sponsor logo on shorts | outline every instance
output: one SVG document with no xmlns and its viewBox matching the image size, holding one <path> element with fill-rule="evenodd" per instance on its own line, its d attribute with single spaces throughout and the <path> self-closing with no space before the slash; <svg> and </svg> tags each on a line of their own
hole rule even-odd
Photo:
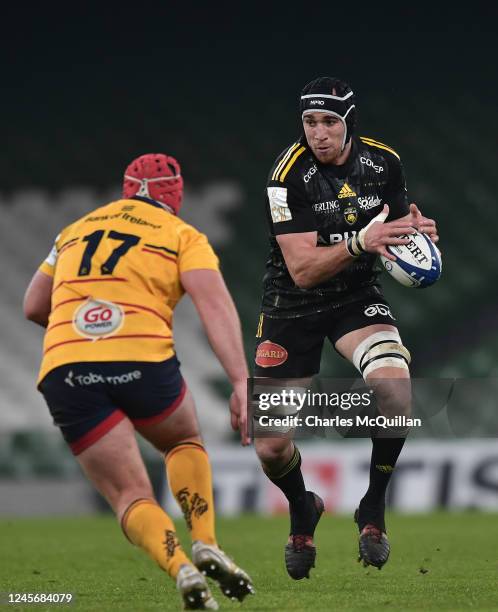
<svg viewBox="0 0 498 612">
<path fill-rule="evenodd" d="M 73 371 L 70 371 L 65 379 L 66 384 L 67 384 L 72 387 L 75 387 L 75 385 L 73 381 Z"/>
<path fill-rule="evenodd" d="M 124 312 L 120 306 L 111 302 L 100 300 L 89 299 L 76 310 L 73 319 L 73 326 L 77 333 L 87 338 L 96 339 L 109 336 L 117 332 L 123 324 L 124 318 Z"/>
<path fill-rule="evenodd" d="M 288 352 L 284 347 L 269 340 L 266 340 L 260 344 L 257 348 L 255 361 L 258 366 L 266 368 L 267 367 L 273 367 L 281 365 L 288 359 Z"/>
<path fill-rule="evenodd" d="M 392 320 L 396 320 L 391 313 L 390 309 L 387 305 L 383 304 L 372 304 L 364 309 L 364 314 L 369 317 L 373 317 L 378 315 L 383 316 L 389 316 Z"/>
<path fill-rule="evenodd" d="M 65 379 L 65 383 L 72 387 L 75 387 L 77 383 L 80 386 L 89 386 L 95 384 L 100 384 L 105 383 L 113 385 L 117 385 L 126 384 L 141 379 L 143 373 L 139 370 L 136 370 L 123 374 L 112 376 L 105 376 L 99 373 L 89 372 L 83 375 L 75 375 L 71 369 Z"/>
</svg>

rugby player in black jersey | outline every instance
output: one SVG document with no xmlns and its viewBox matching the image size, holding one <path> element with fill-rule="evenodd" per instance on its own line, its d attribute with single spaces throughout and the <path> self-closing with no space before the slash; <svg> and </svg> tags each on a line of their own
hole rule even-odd
<svg viewBox="0 0 498 612">
<path fill-rule="evenodd" d="M 264 279 L 262 309 L 256 336 L 255 376 L 290 380 L 293 386 L 305 386 L 319 370 L 324 339 L 328 338 L 338 352 L 353 364 L 375 390 L 379 409 L 387 413 L 406 414 L 410 403 L 409 385 L 395 382 L 409 379 L 410 354 L 403 345 L 390 307 L 383 296 L 374 265 L 378 254 L 394 260 L 385 246 L 408 243 L 400 236 L 416 229 L 428 233 L 434 241 L 438 240 L 436 222 L 423 216 L 415 204 L 408 204 L 403 168 L 398 155 L 391 147 L 375 140 L 355 135 L 356 112 L 353 92 L 347 83 L 331 77 L 321 77 L 307 84 L 301 93 L 300 108 L 304 131 L 303 136 L 279 155 L 270 173 L 266 193 L 271 250 Z M 323 510 L 323 502 L 315 493 L 306 490 L 301 471 L 301 459 L 297 447 L 289 437 L 259 437 L 254 442 L 264 471 L 273 483 L 280 488 L 289 501 L 291 525 L 285 556 L 287 571 L 294 580 L 308 577 L 315 560 L 314 531 Z M 385 492 L 407 434 L 407 430 L 392 431 L 389 437 L 373 437 L 369 487 L 354 515 L 359 529 L 359 555 L 364 564 L 381 568 L 388 558 L 390 550 L 384 519 Z"/>
</svg>

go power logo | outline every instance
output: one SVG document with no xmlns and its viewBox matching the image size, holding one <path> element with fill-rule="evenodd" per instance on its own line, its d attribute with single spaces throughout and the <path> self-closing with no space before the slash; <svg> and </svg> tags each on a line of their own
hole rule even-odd
<svg viewBox="0 0 498 612">
<path fill-rule="evenodd" d="M 122 325 L 124 320 L 124 312 L 120 306 L 111 302 L 89 299 L 76 310 L 73 319 L 73 327 L 78 334 L 94 340 L 112 335 L 118 331 Z"/>
</svg>

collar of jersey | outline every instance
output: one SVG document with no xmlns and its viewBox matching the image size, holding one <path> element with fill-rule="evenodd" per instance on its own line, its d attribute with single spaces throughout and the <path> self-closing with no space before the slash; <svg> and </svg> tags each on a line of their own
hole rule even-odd
<svg viewBox="0 0 498 612">
<path fill-rule="evenodd" d="M 165 210 L 163 206 L 160 203 L 153 199 L 142 196 L 138 196 L 136 195 L 127 199 L 137 200 L 150 204 L 155 207 Z"/>
</svg>

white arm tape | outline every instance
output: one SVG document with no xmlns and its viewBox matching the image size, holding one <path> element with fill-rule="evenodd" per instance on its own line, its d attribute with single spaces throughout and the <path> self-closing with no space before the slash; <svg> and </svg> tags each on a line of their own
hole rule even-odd
<svg viewBox="0 0 498 612">
<path fill-rule="evenodd" d="M 389 213 L 381 212 L 372 219 L 368 224 L 368 225 L 361 229 L 357 235 L 357 239 L 359 244 L 363 251 L 365 251 L 365 241 L 364 243 L 366 233 L 373 223 L 379 222 L 384 223 Z"/>
</svg>

